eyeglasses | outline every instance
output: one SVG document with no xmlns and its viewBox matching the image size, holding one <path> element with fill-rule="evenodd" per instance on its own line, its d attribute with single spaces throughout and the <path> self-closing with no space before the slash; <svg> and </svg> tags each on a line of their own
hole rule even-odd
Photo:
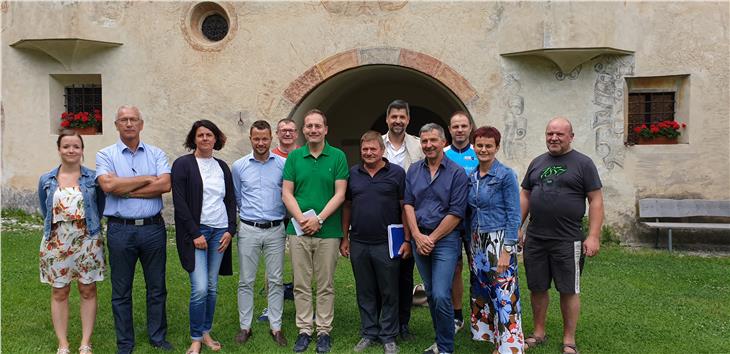
<svg viewBox="0 0 730 354">
<path fill-rule="evenodd" d="M 120 118 L 115 121 L 122 124 L 135 124 L 140 122 L 142 120 L 138 118 Z"/>
</svg>

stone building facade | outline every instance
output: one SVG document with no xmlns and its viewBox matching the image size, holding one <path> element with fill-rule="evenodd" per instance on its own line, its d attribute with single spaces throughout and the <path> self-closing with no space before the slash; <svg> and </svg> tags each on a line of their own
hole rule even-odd
<svg viewBox="0 0 730 354">
<path fill-rule="evenodd" d="M 436 2 L 414 1 L 218 2 L 158 2 L 126 1 L 104 2 L 2 2 L 2 205 L 35 210 L 37 177 L 58 163 L 55 144 L 60 114 L 67 110 L 68 87 L 100 87 L 103 122 L 97 134 L 85 136 L 87 165 L 94 166 L 94 152 L 118 139 L 113 123 L 116 107 L 125 103 L 139 106 L 146 121 L 142 139 L 165 149 L 171 161 L 185 152 L 181 142 L 194 119 L 212 119 L 228 134 L 229 143 L 218 155 L 230 163 L 249 151 L 248 128 L 255 119 L 267 119 L 271 124 L 286 116 L 300 121 L 304 112 L 316 106 L 326 112 L 330 121 L 329 143 L 343 148 L 354 164 L 359 136 L 367 129 L 383 129 L 386 104 L 396 98 L 406 99 L 413 107 L 411 130 L 428 121 L 443 122 L 453 110 L 469 110 L 478 125 L 494 125 L 504 134 L 499 158 L 522 175 L 531 159 L 546 150 L 543 135 L 546 122 L 557 114 L 572 119 L 575 131 L 574 147 L 594 158 L 604 183 L 607 223 L 615 227 L 624 242 L 641 242 L 636 223 L 638 198 L 651 197 L 730 199 L 730 30 L 730 2 Z M 632 144 L 629 100 L 630 94 L 671 92 L 674 120 L 687 125 L 676 145 Z"/>
</svg>

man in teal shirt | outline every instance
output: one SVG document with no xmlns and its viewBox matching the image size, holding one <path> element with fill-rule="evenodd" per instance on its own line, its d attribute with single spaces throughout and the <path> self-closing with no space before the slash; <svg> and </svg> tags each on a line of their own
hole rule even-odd
<svg viewBox="0 0 730 354">
<path fill-rule="evenodd" d="M 291 152 L 287 158 L 283 173 L 282 198 L 287 209 L 294 219 L 301 227 L 303 235 L 296 235 L 293 223 L 288 224 L 287 232 L 290 236 L 290 248 L 294 278 L 294 297 L 296 313 L 296 325 L 300 331 L 293 349 L 298 353 L 306 351 L 316 328 L 317 336 L 317 353 L 328 353 L 331 349 L 331 340 L 330 335 L 334 314 L 334 283 L 333 278 L 339 251 L 339 246 L 342 236 L 341 206 L 344 200 L 349 173 L 345 153 L 329 145 L 325 139 L 328 130 L 326 117 L 323 112 L 315 109 L 308 112 L 305 116 L 302 131 L 307 141 L 306 145 Z M 313 319 L 312 288 L 313 275 L 316 282 L 316 327 Z M 304 216 L 310 210 L 314 211 L 314 216 Z"/>
</svg>

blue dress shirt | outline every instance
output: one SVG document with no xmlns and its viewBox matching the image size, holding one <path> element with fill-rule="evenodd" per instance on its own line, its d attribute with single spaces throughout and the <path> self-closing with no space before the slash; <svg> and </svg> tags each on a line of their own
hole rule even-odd
<svg viewBox="0 0 730 354">
<path fill-rule="evenodd" d="M 468 178 L 463 168 L 445 156 L 441 160 L 436 176 L 432 179 L 425 159 L 412 164 L 407 173 L 404 199 L 403 204 L 414 206 L 418 227 L 429 229 L 436 229 L 445 216 L 450 214 L 458 217 L 463 220 L 465 215 L 468 186 Z M 462 223 L 458 223 L 457 229 L 462 229 Z"/>
<path fill-rule="evenodd" d="M 135 154 L 120 140 L 115 144 L 107 147 L 99 151 L 96 156 L 96 177 L 112 173 L 119 177 L 154 176 L 159 176 L 163 174 L 170 174 L 171 169 L 165 154 L 160 148 L 140 142 Z M 163 205 L 161 196 L 154 198 L 124 198 L 108 193 L 103 216 L 111 216 L 128 219 L 135 219 L 151 217 L 161 212 Z"/>
<path fill-rule="evenodd" d="M 236 200 L 239 211 L 239 217 L 244 220 L 255 222 L 265 222 L 285 219 L 286 209 L 282 200 L 282 176 L 286 159 L 270 152 L 267 162 L 260 162 L 253 157 L 253 153 L 251 153 L 234 162 L 232 169 Z"/>
</svg>

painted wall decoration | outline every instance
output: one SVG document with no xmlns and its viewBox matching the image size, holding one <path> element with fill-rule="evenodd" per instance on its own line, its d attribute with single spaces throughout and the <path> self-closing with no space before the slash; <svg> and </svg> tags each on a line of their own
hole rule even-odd
<svg viewBox="0 0 730 354">
<path fill-rule="evenodd" d="M 625 155 L 624 138 L 623 106 L 624 94 L 624 76 L 634 74 L 634 56 L 602 56 L 594 66 L 596 77 L 594 84 L 594 93 L 593 104 L 597 106 L 592 123 L 592 128 L 596 133 L 595 152 L 600 156 L 605 167 L 610 170 L 617 166 L 622 167 Z"/>
<path fill-rule="evenodd" d="M 527 118 L 523 115 L 524 111 L 524 97 L 520 95 L 521 87 L 519 76 L 517 73 L 508 73 L 504 79 L 504 90 L 505 94 L 504 103 L 506 109 L 504 117 L 504 130 L 501 144 L 505 155 L 509 159 L 513 160 L 524 156 L 526 149 L 525 139 L 527 132 Z"/>
<path fill-rule="evenodd" d="M 576 80 L 578 77 L 582 69 L 582 64 L 576 67 L 571 71 L 567 74 L 563 72 L 558 68 L 554 73 L 555 77 L 558 81 L 562 81 L 566 79 L 567 78 L 570 80 Z"/>
<path fill-rule="evenodd" d="M 402 9 L 409 1 L 326 1 L 322 0 L 321 4 L 329 13 L 348 16 L 371 15 L 375 15 L 384 12 L 396 11 Z"/>
</svg>

